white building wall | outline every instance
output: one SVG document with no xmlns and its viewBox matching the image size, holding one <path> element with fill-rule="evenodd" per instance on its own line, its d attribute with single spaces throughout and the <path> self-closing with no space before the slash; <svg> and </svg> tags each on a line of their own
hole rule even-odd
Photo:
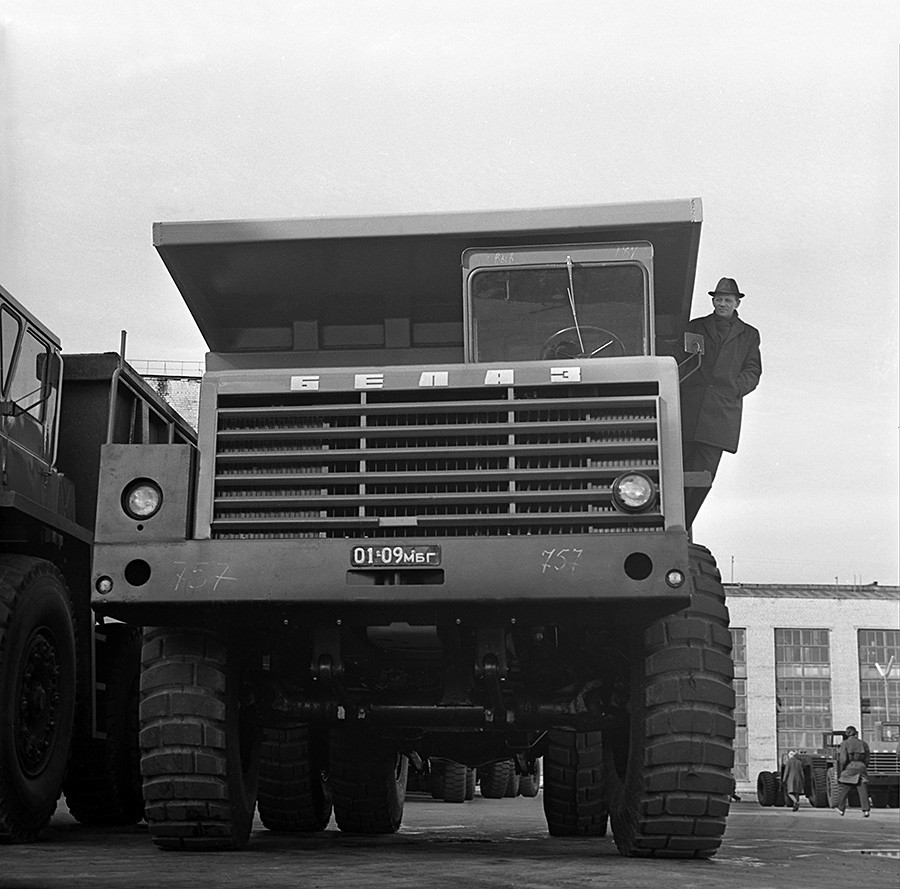
<svg viewBox="0 0 900 889">
<path fill-rule="evenodd" d="M 832 714 L 833 728 L 842 729 L 849 724 L 860 725 L 860 680 L 857 630 L 862 629 L 898 629 L 898 602 L 879 599 L 769 598 L 736 596 L 727 597 L 732 627 L 746 630 L 748 760 L 750 781 L 738 783 L 738 793 L 755 792 L 756 777 L 759 771 L 777 769 L 775 651 L 775 628 L 823 628 L 829 630 L 831 663 Z"/>
</svg>

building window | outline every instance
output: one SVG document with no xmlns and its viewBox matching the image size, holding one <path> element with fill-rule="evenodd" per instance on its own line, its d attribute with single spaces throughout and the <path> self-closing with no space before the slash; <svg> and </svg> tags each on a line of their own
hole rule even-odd
<svg viewBox="0 0 900 889">
<path fill-rule="evenodd" d="M 887 739 L 882 737 L 882 725 L 886 722 L 900 722 L 900 630 L 860 629 L 858 633 L 861 711 L 860 722 L 861 737 L 876 749 L 885 747 Z"/>
<path fill-rule="evenodd" d="M 790 749 L 815 750 L 822 747 L 822 735 L 832 729 L 829 631 L 825 629 L 791 629 L 775 629 L 777 728 L 778 762 Z"/>
<path fill-rule="evenodd" d="M 749 781 L 747 722 L 747 695 L 746 630 L 742 628 L 731 628 L 732 652 L 734 663 L 735 718 L 736 732 L 734 743 L 734 753 L 735 757 L 733 773 L 736 781 L 743 782 Z"/>
</svg>

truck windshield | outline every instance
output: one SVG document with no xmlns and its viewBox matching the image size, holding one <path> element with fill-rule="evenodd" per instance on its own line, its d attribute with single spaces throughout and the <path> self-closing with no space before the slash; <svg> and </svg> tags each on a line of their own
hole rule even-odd
<svg viewBox="0 0 900 889">
<path fill-rule="evenodd" d="M 474 271 L 469 280 L 471 354 L 475 361 L 547 360 L 582 357 L 607 358 L 646 354 L 648 341 L 647 280 L 644 268 L 638 263 L 581 264 L 569 261 L 565 264 L 523 268 L 482 268 Z"/>
</svg>

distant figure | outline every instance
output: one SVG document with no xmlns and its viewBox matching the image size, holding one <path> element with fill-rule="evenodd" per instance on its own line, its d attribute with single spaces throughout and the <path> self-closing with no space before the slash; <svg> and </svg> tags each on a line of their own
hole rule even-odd
<svg viewBox="0 0 900 889">
<path fill-rule="evenodd" d="M 786 796 L 790 801 L 794 812 L 798 811 L 799 806 L 800 796 L 805 792 L 802 764 L 796 757 L 796 750 L 789 751 L 784 773 L 784 791 Z"/>
<path fill-rule="evenodd" d="M 722 277 L 711 294 L 714 310 L 712 314 L 689 321 L 687 331 L 703 336 L 704 352 L 699 369 L 683 380 L 681 394 L 684 470 L 689 471 L 708 471 L 714 479 L 723 451 L 737 452 L 741 423 L 742 399 L 757 387 L 762 372 L 759 331 L 738 318 L 737 307 L 744 296 L 734 279 Z M 686 527 L 690 528 L 709 490 L 705 488 L 685 488 Z"/>
<path fill-rule="evenodd" d="M 851 788 L 855 787 L 863 817 L 869 817 L 869 802 L 867 768 L 869 757 L 869 746 L 858 735 L 856 728 L 851 725 L 845 729 L 845 738 L 839 750 L 837 768 L 838 774 L 832 801 L 833 806 L 842 817 L 845 812 L 846 800 Z"/>
</svg>

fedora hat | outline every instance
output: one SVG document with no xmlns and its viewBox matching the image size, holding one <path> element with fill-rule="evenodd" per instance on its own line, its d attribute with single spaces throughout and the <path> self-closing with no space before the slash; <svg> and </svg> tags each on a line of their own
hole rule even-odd
<svg viewBox="0 0 900 889">
<path fill-rule="evenodd" d="M 732 278 L 723 277 L 719 281 L 714 291 L 710 291 L 709 295 L 713 296 L 717 295 L 726 295 L 733 296 L 737 298 L 743 298 L 744 294 L 740 292 L 736 281 Z"/>
</svg>

